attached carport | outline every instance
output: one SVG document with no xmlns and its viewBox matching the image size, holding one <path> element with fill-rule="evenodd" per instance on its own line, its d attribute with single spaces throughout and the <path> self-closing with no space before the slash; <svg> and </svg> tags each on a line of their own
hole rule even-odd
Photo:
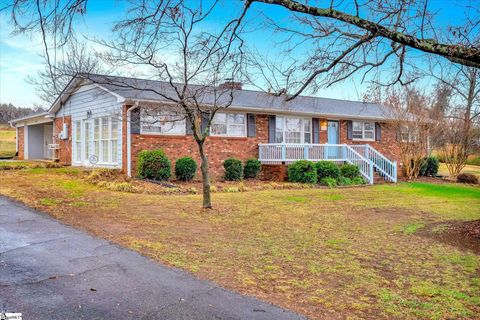
<svg viewBox="0 0 480 320">
<path fill-rule="evenodd" d="M 17 134 L 17 152 L 20 159 L 31 160 L 54 160 L 53 140 L 54 132 L 53 119 L 48 116 L 48 113 L 43 112 L 41 113 L 35 114 L 25 117 L 16 119 L 11 121 L 10 124 L 16 128 Z"/>
</svg>

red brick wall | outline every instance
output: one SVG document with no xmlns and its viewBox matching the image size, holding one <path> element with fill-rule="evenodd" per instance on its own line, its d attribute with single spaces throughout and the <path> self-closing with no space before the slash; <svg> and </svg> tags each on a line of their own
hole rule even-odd
<svg viewBox="0 0 480 320">
<path fill-rule="evenodd" d="M 250 137 L 235 138 L 231 137 L 208 137 L 205 143 L 205 148 L 209 161 L 211 175 L 215 178 L 221 178 L 223 174 L 223 161 L 230 157 L 234 157 L 243 160 L 250 158 L 258 158 L 258 144 L 268 142 L 268 115 L 256 115 L 256 137 Z M 173 173 L 175 161 L 179 158 L 187 156 L 191 156 L 196 160 L 198 165 L 200 165 L 200 159 L 197 145 L 192 136 L 170 136 L 133 134 L 131 147 L 132 155 L 132 175 L 135 175 L 137 158 L 140 151 L 162 148 L 169 158 L 172 164 L 172 171 Z M 197 171 L 197 177 L 201 172 Z"/>
<path fill-rule="evenodd" d="M 385 123 L 381 123 L 381 141 L 357 141 L 349 140 L 347 134 L 347 121 L 343 119 L 340 123 L 340 143 L 343 144 L 368 144 L 374 148 L 385 156 L 392 161 L 396 161 L 400 166 L 400 150 L 397 143 L 396 136 L 396 131 Z"/>
<path fill-rule="evenodd" d="M 223 167 L 223 161 L 231 156 L 243 160 L 250 158 L 258 158 L 258 143 L 268 143 L 268 115 L 259 114 L 256 118 L 256 137 L 233 138 L 231 137 L 208 137 L 205 146 L 207 155 L 209 159 L 210 171 L 213 178 L 221 178 L 224 172 Z M 137 158 L 140 151 L 144 150 L 163 149 L 171 161 L 173 173 L 175 161 L 179 158 L 186 156 L 192 156 L 200 166 L 200 161 L 197 145 L 192 136 L 170 136 L 133 134 L 131 143 L 132 159 L 132 175 L 135 175 Z M 396 135 L 394 130 L 390 129 L 386 124 L 382 124 L 382 136 L 381 141 L 353 141 L 347 139 L 347 121 L 343 120 L 340 123 L 340 143 L 353 144 L 369 144 L 390 159 L 399 162 L 399 150 L 396 144 Z M 286 166 L 280 166 L 270 165 L 262 167 L 262 178 L 270 180 L 284 180 L 286 176 Z M 123 122 L 123 167 L 126 171 L 126 121 Z M 320 128 L 320 143 L 327 143 L 327 131 Z M 124 107 L 124 119 L 126 119 L 126 111 L 128 107 Z M 200 173 L 198 170 L 197 177 Z"/>
<path fill-rule="evenodd" d="M 54 142 L 59 144 L 59 150 L 56 150 L 58 159 L 59 157 L 59 162 L 65 165 L 71 165 L 72 147 L 72 125 L 70 116 L 66 116 L 64 117 L 59 117 L 54 120 Z M 58 137 L 63 128 L 63 123 L 68 123 L 68 140 L 63 140 Z"/>
<path fill-rule="evenodd" d="M 24 160 L 24 127 L 19 127 L 18 130 L 18 134 L 17 138 L 18 144 L 18 159 L 20 160 Z"/>
</svg>

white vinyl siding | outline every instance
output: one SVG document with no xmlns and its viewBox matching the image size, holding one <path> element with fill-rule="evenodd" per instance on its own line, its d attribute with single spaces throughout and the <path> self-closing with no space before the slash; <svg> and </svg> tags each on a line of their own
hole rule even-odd
<svg viewBox="0 0 480 320">
<path fill-rule="evenodd" d="M 88 157 L 92 154 L 98 155 L 99 163 L 95 165 L 99 167 L 116 168 L 121 168 L 122 160 L 122 149 L 121 145 L 122 141 L 122 127 L 121 123 L 122 117 L 122 105 L 115 96 L 93 85 L 87 85 L 82 87 L 68 98 L 55 116 L 59 118 L 63 116 L 71 116 L 72 124 L 75 127 L 78 120 L 84 128 L 81 129 L 82 141 L 80 161 L 77 161 L 77 154 L 75 146 L 72 140 L 72 157 L 74 165 L 89 165 Z M 113 129 L 114 133 L 106 139 L 101 138 L 102 129 L 107 129 L 102 127 L 101 119 L 114 119 L 118 122 L 113 124 Z M 106 147 L 106 160 L 99 156 Z M 75 128 L 72 128 L 73 138 L 75 141 Z M 88 136 L 89 143 L 85 140 Z M 85 128 L 85 122 L 89 123 Z M 109 134 L 112 132 L 108 129 Z M 84 132 L 88 129 L 88 133 Z"/>
<path fill-rule="evenodd" d="M 288 117 L 280 116 L 276 116 L 276 143 L 286 143 L 290 144 L 303 143 L 311 143 L 312 129 L 311 131 L 312 124 L 312 120 L 308 118 Z"/>
<path fill-rule="evenodd" d="M 210 130 L 210 136 L 219 136 L 242 137 L 246 137 L 246 115 L 243 113 L 231 113 L 217 112 L 212 120 L 212 124 Z"/>
<path fill-rule="evenodd" d="M 352 136 L 353 140 L 359 140 L 374 141 L 375 139 L 375 122 L 371 122 L 353 121 L 352 124 Z"/>
</svg>

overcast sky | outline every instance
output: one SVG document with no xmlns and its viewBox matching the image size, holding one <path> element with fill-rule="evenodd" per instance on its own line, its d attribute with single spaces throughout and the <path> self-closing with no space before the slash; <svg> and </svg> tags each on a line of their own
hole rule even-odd
<svg viewBox="0 0 480 320">
<path fill-rule="evenodd" d="M 39 54 L 43 51 L 39 35 L 19 35 L 15 36 L 11 35 L 12 29 L 7 16 L 0 14 L 0 103 L 12 103 L 17 106 L 30 107 L 37 103 L 46 106 L 37 96 L 33 87 L 27 81 L 27 77 L 36 77 L 38 70 L 44 68 Z M 87 37 L 97 36 L 103 38 L 108 38 L 112 35 L 110 29 L 113 21 L 117 20 L 124 11 L 122 1 L 113 0 L 89 1 L 88 13 L 84 19 L 78 23 L 78 30 Z M 361 100 L 366 88 L 365 84 L 361 84 L 359 78 L 353 78 L 332 88 L 320 90 L 315 95 L 332 98 L 354 100 Z M 463 14 L 455 5 L 456 0 L 431 0 L 432 6 L 439 12 L 442 22 L 446 23 L 461 19 Z M 276 55 L 275 50 L 268 40 L 269 36 L 258 31 L 249 36 L 249 42 L 261 51 Z M 281 19 L 287 16 L 285 9 L 281 8 L 269 7 L 268 15 L 277 19 Z M 218 15 L 212 18 L 212 28 L 217 23 L 221 25 L 223 16 Z M 259 13 L 263 5 L 257 8 L 251 13 L 251 17 Z M 241 1 L 231 1 L 237 6 Z M 227 5 L 226 10 L 234 10 Z"/>
</svg>

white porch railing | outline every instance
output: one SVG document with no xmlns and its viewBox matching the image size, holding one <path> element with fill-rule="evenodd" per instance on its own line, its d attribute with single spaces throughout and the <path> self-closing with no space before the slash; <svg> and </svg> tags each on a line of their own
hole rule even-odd
<svg viewBox="0 0 480 320">
<path fill-rule="evenodd" d="M 357 165 L 363 177 L 371 184 L 373 184 L 373 161 L 368 159 L 363 156 L 349 145 L 343 144 L 259 144 L 259 159 L 262 164 L 274 164 L 291 163 L 298 160 L 303 160 L 318 161 L 325 160 L 337 162 L 345 162 Z"/>
<path fill-rule="evenodd" d="M 350 147 L 356 151 L 364 157 L 372 162 L 375 169 L 385 180 L 393 182 L 397 182 L 397 165 L 396 161 L 391 161 L 371 146 L 367 144 L 365 145 L 350 145 Z"/>
</svg>

